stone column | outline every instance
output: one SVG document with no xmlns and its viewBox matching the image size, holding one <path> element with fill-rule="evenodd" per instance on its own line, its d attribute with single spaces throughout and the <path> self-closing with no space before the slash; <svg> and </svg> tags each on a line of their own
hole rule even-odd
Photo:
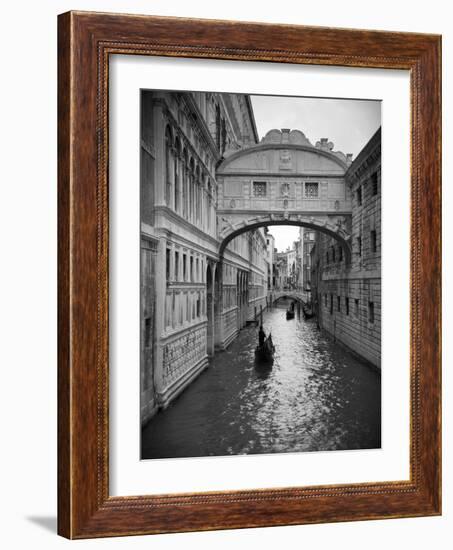
<svg viewBox="0 0 453 550">
<path fill-rule="evenodd" d="M 155 333 L 156 337 L 155 360 L 155 383 L 156 393 L 159 401 L 159 395 L 163 392 L 164 388 L 163 357 L 163 353 L 162 338 L 165 331 L 165 313 L 166 291 L 167 286 L 166 277 L 166 256 L 167 240 L 164 238 L 159 238 L 155 268 L 156 309 L 155 310 Z"/>
</svg>

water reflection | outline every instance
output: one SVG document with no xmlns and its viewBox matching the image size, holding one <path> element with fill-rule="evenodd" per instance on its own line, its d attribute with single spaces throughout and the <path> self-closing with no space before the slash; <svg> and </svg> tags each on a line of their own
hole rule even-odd
<svg viewBox="0 0 453 550">
<path fill-rule="evenodd" d="M 380 375 L 320 333 L 314 320 L 304 321 L 300 315 L 287 322 L 285 312 L 287 304 L 282 304 L 264 315 L 263 324 L 267 334 L 270 330 L 276 350 L 272 366 L 256 362 L 254 353 L 257 340 L 257 327 L 252 326 L 243 330 L 227 351 L 217 354 L 210 366 L 167 410 L 157 415 L 143 430 L 143 458 L 332 450 L 375 448 L 380 447 Z"/>
</svg>

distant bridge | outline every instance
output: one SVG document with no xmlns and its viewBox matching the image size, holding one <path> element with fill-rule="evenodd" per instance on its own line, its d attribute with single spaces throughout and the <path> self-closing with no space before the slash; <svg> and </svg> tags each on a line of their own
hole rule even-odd
<svg viewBox="0 0 453 550">
<path fill-rule="evenodd" d="M 298 301 L 300 303 L 304 304 L 310 301 L 310 296 L 309 292 L 304 291 L 292 290 L 280 290 L 276 291 L 272 291 L 268 293 L 268 303 L 271 305 L 280 299 L 286 298 L 292 300 Z"/>
</svg>

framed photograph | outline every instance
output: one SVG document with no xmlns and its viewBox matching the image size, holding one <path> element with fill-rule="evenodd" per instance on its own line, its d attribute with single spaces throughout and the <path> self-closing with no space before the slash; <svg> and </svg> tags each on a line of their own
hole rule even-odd
<svg viewBox="0 0 453 550">
<path fill-rule="evenodd" d="M 441 129 L 440 37 L 433 35 L 80 12 L 59 15 L 58 197 L 59 205 L 59 463 L 58 530 L 63 537 L 81 538 L 437 515 L 441 514 L 440 241 Z"/>
</svg>

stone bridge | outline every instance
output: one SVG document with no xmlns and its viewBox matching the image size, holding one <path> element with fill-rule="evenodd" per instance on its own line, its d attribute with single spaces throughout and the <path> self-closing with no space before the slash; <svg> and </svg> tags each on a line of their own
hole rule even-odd
<svg viewBox="0 0 453 550">
<path fill-rule="evenodd" d="M 301 303 L 306 303 L 310 300 L 310 296 L 308 292 L 301 291 L 295 290 L 276 290 L 268 292 L 268 303 L 271 305 L 280 299 L 284 298 L 288 298 L 288 299 L 297 301 Z"/>
<path fill-rule="evenodd" d="M 328 234 L 338 240 L 344 250 L 346 261 L 351 261 L 351 192 L 345 180 L 345 174 L 351 162 L 351 157 L 333 149 L 333 144 L 324 137 L 313 146 L 300 130 L 281 129 L 268 132 L 258 145 L 229 154 L 217 168 L 218 192 L 217 201 L 218 235 L 221 240 L 221 255 L 230 241 L 240 234 L 259 227 L 277 225 L 291 225 L 302 226 Z"/>
</svg>

